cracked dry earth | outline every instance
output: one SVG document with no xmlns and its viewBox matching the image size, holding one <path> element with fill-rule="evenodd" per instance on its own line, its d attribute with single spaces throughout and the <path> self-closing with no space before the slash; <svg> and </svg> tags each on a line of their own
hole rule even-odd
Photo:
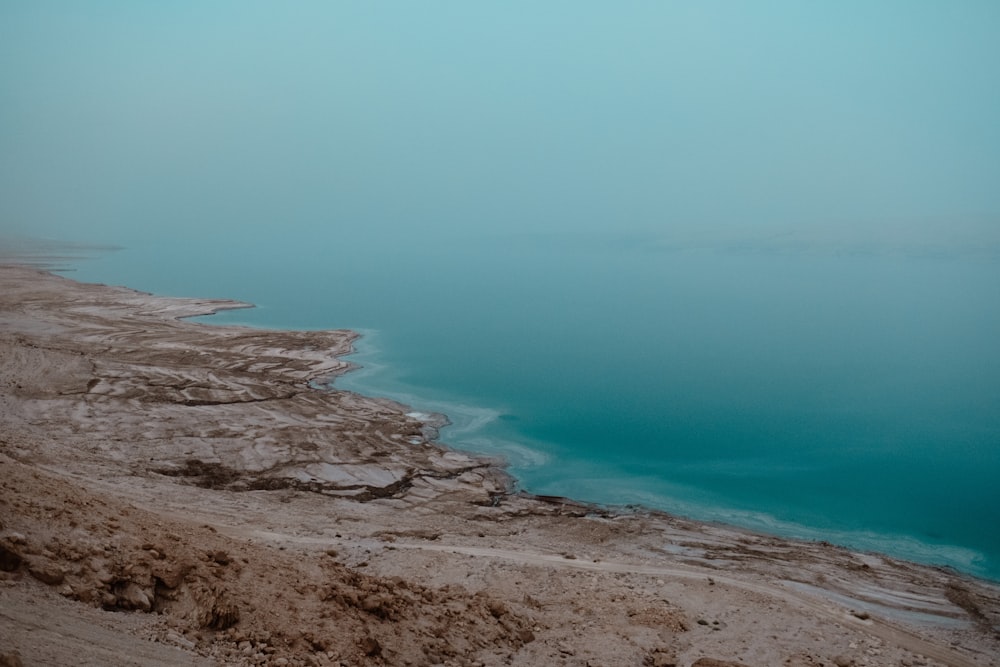
<svg viewBox="0 0 1000 667">
<path fill-rule="evenodd" d="M 230 302 L 156 297 L 121 288 L 81 284 L 36 269 L 0 266 L 0 665 L 637 665 L 720 666 L 1000 665 L 1000 590 L 995 584 L 937 569 L 817 543 L 796 542 L 649 512 L 627 512 L 511 492 L 511 481 L 498 462 L 446 449 L 435 442 L 437 425 L 401 405 L 324 387 L 324 383 L 350 366 L 338 357 L 351 349 L 351 331 L 289 332 L 204 325 L 180 318 L 243 305 Z"/>
</svg>

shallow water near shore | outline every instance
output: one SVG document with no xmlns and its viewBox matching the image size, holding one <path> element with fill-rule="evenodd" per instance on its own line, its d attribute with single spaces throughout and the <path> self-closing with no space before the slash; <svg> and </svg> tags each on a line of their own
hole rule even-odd
<svg viewBox="0 0 1000 667">
<path fill-rule="evenodd" d="M 335 387 L 397 399 L 421 411 L 445 413 L 453 423 L 442 431 L 443 443 L 506 458 L 523 489 L 601 503 L 646 505 L 701 519 L 723 521 L 771 532 L 870 549 L 996 578 L 1000 539 L 988 526 L 1000 525 L 998 384 L 1000 323 L 993 286 L 1000 283 L 1000 264 L 988 258 L 780 253 L 757 250 L 661 250 L 652 241 L 621 247 L 606 242 L 551 244 L 546 251 L 521 239 L 441 239 L 435 251 L 385 261 L 386 244 L 352 244 L 330 266 L 296 263 L 257 272 L 239 256 L 220 252 L 201 261 L 182 250 L 123 251 L 78 264 L 73 278 L 120 283 L 155 292 L 237 298 L 258 304 L 256 309 L 220 313 L 205 321 L 296 328 L 356 328 L 364 334 L 352 359 L 363 368 L 336 380 Z M 173 263 L 186 263 L 186 272 L 163 277 Z"/>
<path fill-rule="evenodd" d="M 602 503 L 639 504 L 795 536 L 828 540 L 1000 578 L 1000 188 L 1000 55 L 1000 3 L 704 3 L 299 3 L 284 5 L 247 0 L 238 3 L 2 4 L 0 10 L 0 116 L 0 235 L 54 239 L 75 277 L 169 295 L 239 299 L 258 308 L 221 313 L 208 321 L 285 328 L 352 328 L 364 333 L 353 358 L 364 367 L 334 385 L 391 398 L 450 417 L 443 443 L 505 457 L 523 489 Z M 81 259 L 86 242 L 121 248 Z"/>
</svg>

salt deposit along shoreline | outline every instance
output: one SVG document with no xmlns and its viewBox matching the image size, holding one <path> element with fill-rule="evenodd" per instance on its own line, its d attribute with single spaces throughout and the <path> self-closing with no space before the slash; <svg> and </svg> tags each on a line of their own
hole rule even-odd
<svg viewBox="0 0 1000 667">
<path fill-rule="evenodd" d="M 364 346 L 356 346 L 350 355 L 351 361 L 366 369 L 373 359 L 377 369 L 370 374 L 378 377 L 358 380 L 353 369 L 350 375 L 338 376 L 336 386 L 364 395 L 379 396 L 408 405 L 418 405 L 443 420 L 436 424 L 440 428 L 449 426 L 442 439 L 459 450 L 501 458 L 516 482 L 516 488 L 534 495 L 557 495 L 613 512 L 640 511 L 659 511 L 700 522 L 727 525 L 762 534 L 802 541 L 827 541 L 852 551 L 881 553 L 899 559 L 936 567 L 952 568 L 970 575 L 1000 582 L 990 560 L 982 551 L 945 542 L 934 543 L 903 533 L 876 532 L 872 530 L 840 528 L 823 528 L 778 518 L 769 512 L 738 509 L 735 504 L 725 505 L 691 502 L 681 494 L 669 495 L 648 494 L 645 498 L 631 497 L 608 499 L 608 488 L 622 487 L 634 492 L 636 487 L 629 485 L 629 479 L 612 477 L 600 480 L 603 487 L 595 493 L 593 484 L 586 488 L 551 491 L 534 487 L 524 477 L 527 468 L 551 467 L 557 476 L 566 468 L 552 463 L 543 441 L 530 446 L 513 435 L 483 434 L 479 429 L 502 416 L 501 410 L 471 406 L 460 401 L 428 398 L 413 387 L 401 388 L 388 372 L 389 385 L 383 383 L 377 352 L 357 351 Z M 576 475 L 589 480 L 594 470 L 570 471 L 569 479 Z M 460 415 L 453 425 L 451 418 L 454 414 Z M 362 343 L 368 332 L 358 336 Z"/>
<path fill-rule="evenodd" d="M 435 441 L 435 432 L 405 405 L 311 384 L 346 370 L 354 333 L 345 331 L 273 331 L 196 323 L 184 318 L 242 304 L 236 302 L 158 297 L 121 288 L 84 284 L 11 263 L 0 267 L 0 481 L 0 655 L 19 655 L 24 664 L 126 664 L 124 654 L 143 664 L 341 664 L 818 665 L 997 665 L 1000 652 L 1000 585 L 965 575 L 818 543 L 790 540 L 648 512 L 620 514 L 558 498 L 510 494 L 510 477 L 494 460 L 448 449 Z"/>
</svg>

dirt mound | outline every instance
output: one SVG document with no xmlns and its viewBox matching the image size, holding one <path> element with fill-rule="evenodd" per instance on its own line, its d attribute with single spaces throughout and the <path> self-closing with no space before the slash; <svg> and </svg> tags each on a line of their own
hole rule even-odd
<svg viewBox="0 0 1000 667">
<path fill-rule="evenodd" d="M 0 535 L 0 564 L 7 578 L 33 577 L 69 598 L 108 610 L 155 613 L 164 616 L 175 632 L 174 642 L 191 643 L 200 653 L 224 660 L 228 664 L 334 664 L 341 659 L 352 664 L 434 664 L 459 655 L 510 653 L 532 639 L 530 617 L 483 593 L 474 594 L 454 586 L 436 589 L 399 578 L 379 578 L 350 569 L 325 553 L 305 553 L 264 548 L 225 537 L 210 527 L 174 523 L 120 501 L 76 488 L 68 483 L 3 457 L 0 461 L 3 519 Z"/>
</svg>

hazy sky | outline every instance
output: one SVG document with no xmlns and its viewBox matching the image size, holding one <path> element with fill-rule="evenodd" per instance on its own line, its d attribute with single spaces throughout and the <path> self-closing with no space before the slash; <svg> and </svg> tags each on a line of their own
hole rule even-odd
<svg viewBox="0 0 1000 667">
<path fill-rule="evenodd" d="M 7 0 L 0 5 L 0 231 L 113 243 L 158 234 L 270 236 L 280 226 L 292 233 L 340 233 L 350 229 L 450 233 L 507 230 L 530 232 L 634 230 L 657 233 L 693 229 L 826 228 L 998 228 L 1000 216 L 1000 2 L 985 1 L 729 2 L 589 2 L 580 0 L 515 2 L 59 2 Z"/>
</svg>

